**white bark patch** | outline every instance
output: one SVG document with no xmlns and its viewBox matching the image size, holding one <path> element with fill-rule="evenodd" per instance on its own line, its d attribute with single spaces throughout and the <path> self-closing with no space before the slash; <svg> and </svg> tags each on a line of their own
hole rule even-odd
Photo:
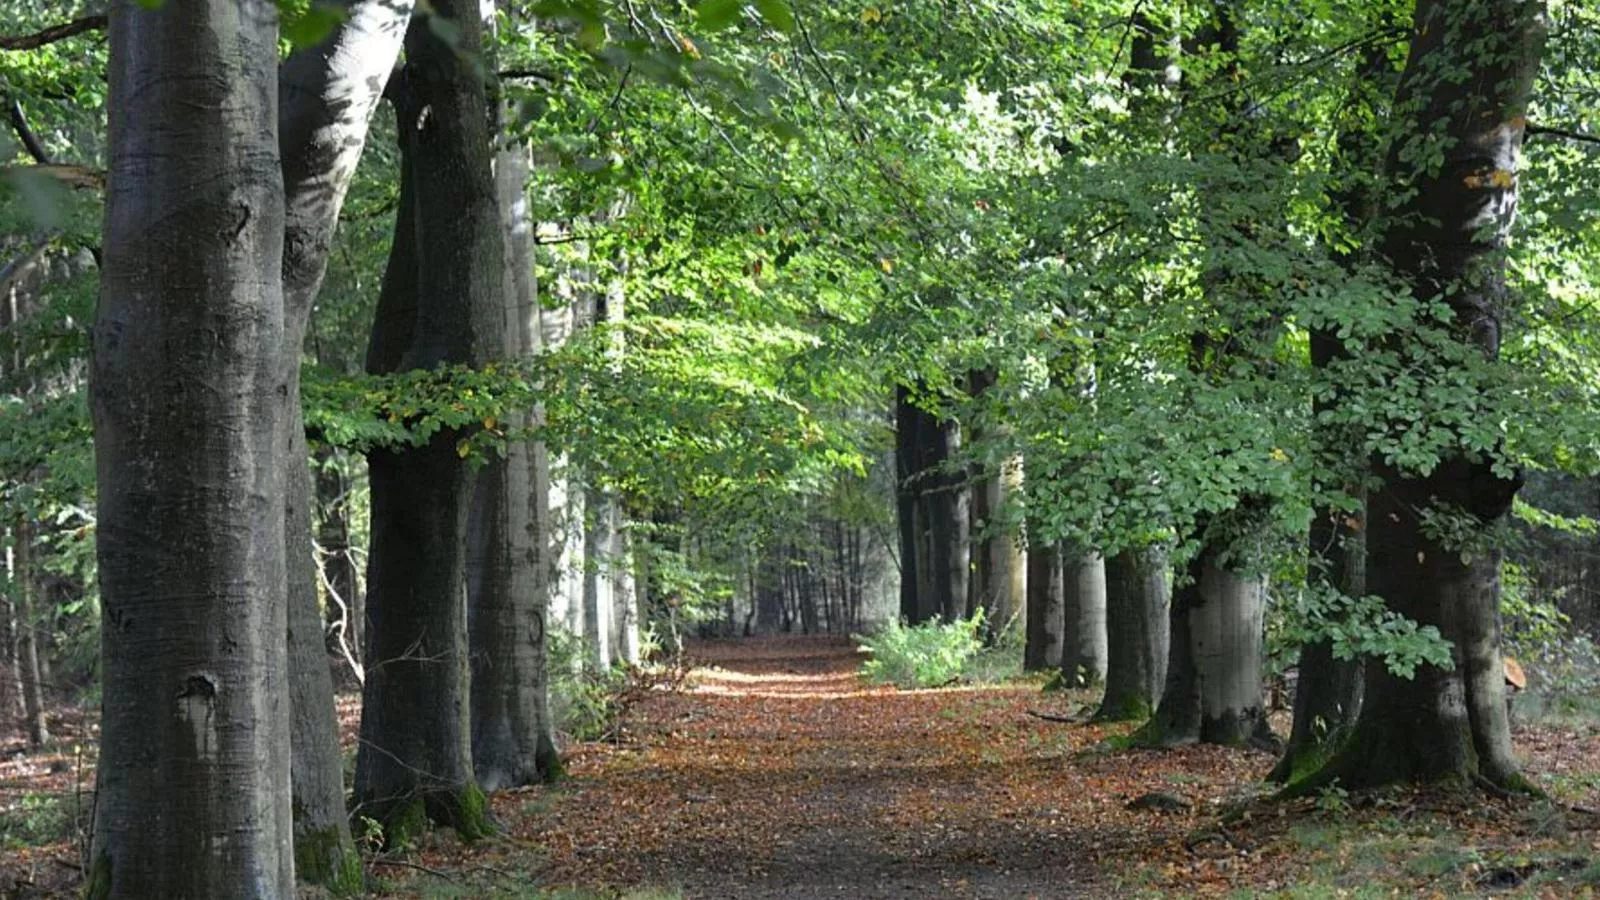
<svg viewBox="0 0 1600 900">
<path fill-rule="evenodd" d="M 176 711 L 179 719 L 189 727 L 196 760 L 214 761 L 217 752 L 218 744 L 215 710 L 217 701 L 218 679 L 213 674 L 201 672 L 188 675 L 176 697 Z"/>
</svg>

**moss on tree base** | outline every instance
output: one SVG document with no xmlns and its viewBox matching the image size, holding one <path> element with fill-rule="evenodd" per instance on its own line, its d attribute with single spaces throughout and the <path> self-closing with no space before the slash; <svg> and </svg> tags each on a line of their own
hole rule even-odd
<svg viewBox="0 0 1600 900">
<path fill-rule="evenodd" d="M 1091 722 L 1100 723 L 1138 721 L 1149 719 L 1153 711 L 1151 702 L 1149 698 L 1135 695 L 1115 698 L 1109 697 L 1104 699 L 1092 718 Z"/>
<path fill-rule="evenodd" d="M 364 890 L 364 876 L 359 857 L 354 847 L 335 825 L 321 828 L 298 828 L 294 840 L 294 853 L 297 879 L 303 882 L 322 886 L 336 896 L 357 896 Z"/>
</svg>

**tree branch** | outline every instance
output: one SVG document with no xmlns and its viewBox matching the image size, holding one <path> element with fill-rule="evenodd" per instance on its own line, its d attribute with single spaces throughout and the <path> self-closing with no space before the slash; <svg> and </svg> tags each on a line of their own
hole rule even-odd
<svg viewBox="0 0 1600 900">
<path fill-rule="evenodd" d="M 96 14 L 81 17 L 66 23 L 46 28 L 33 34 L 10 36 L 0 36 L 0 50 L 16 51 L 31 50 L 86 32 L 104 30 L 107 26 L 107 17 L 103 14 Z"/>
<path fill-rule="evenodd" d="M 1564 128 L 1538 125 L 1530 123 L 1525 126 L 1525 134 L 1529 137 L 1544 135 L 1584 143 L 1600 144 L 1600 135 L 1587 134 L 1574 130 Z"/>
<path fill-rule="evenodd" d="M 51 165 L 53 161 L 27 122 L 25 114 L 19 102 L 13 99 L 9 101 L 8 113 L 12 126 L 28 153 L 38 163 L 42 165 Z"/>
</svg>

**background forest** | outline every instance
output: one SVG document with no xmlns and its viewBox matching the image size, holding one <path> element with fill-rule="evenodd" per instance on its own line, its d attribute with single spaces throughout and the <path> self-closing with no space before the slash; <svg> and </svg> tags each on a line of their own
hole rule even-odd
<svg viewBox="0 0 1600 900">
<path fill-rule="evenodd" d="M 1004 682 L 1018 714 L 1070 719 L 1116 751 L 1206 744 L 1324 814 L 1363 789 L 1446 781 L 1498 802 L 1561 793 L 1519 747 L 1526 721 L 1593 721 L 1600 690 L 1600 178 L 1600 8 L 1584 0 L 909 0 L 619 0 L 188 0 L 0 3 L 0 535 L 0 711 L 19 722 L 17 749 L 97 784 L 70 866 L 90 896 L 290 896 L 296 878 L 345 895 L 440 826 L 469 841 L 506 833 L 505 792 L 608 773 L 583 747 L 638 737 L 640 708 L 718 680 L 747 653 L 723 640 L 784 634 L 854 636 L 864 681 L 908 690 Z M 37 793 L 13 790 L 0 822 L 27 833 Z M 1079 711 L 1038 714 L 1042 685 Z"/>
</svg>

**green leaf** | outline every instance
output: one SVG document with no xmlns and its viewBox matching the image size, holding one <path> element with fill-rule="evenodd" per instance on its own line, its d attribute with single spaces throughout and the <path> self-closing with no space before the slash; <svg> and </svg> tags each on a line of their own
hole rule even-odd
<svg viewBox="0 0 1600 900">
<path fill-rule="evenodd" d="M 712 32 L 730 27 L 736 23 L 743 9 L 743 0 L 705 0 L 697 6 L 696 15 L 700 26 Z"/>
<path fill-rule="evenodd" d="M 792 31 L 796 24 L 793 13 L 786 0 L 755 0 L 755 5 L 764 20 L 775 30 L 786 32 Z"/>
<path fill-rule="evenodd" d="M 283 37 L 297 48 L 314 46 L 326 39 L 344 19 L 344 12 L 339 8 L 319 3 L 313 5 L 303 14 L 289 18 L 284 22 L 281 29 Z"/>
</svg>

